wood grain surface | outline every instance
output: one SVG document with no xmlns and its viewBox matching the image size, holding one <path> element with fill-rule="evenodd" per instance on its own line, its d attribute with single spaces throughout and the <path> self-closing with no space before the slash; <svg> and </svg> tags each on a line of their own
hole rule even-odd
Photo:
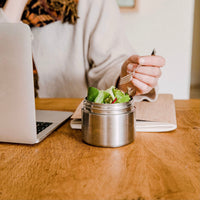
<svg viewBox="0 0 200 200">
<path fill-rule="evenodd" d="M 175 100 L 176 107 L 178 128 L 175 131 L 166 133 L 137 133 L 135 141 L 131 144 L 120 148 L 102 148 L 90 146 L 81 141 L 81 130 L 73 130 L 70 128 L 69 121 L 64 124 L 42 142 L 36 145 L 24 145 L 0 143 L 0 199 L 5 200 L 57 200 L 68 199 L 81 200 L 85 199 L 90 200 L 172 200 L 200 200 L 200 100 Z M 81 101 L 81 99 L 36 99 L 37 109 L 56 110 L 65 110 L 74 111 Z"/>
</svg>

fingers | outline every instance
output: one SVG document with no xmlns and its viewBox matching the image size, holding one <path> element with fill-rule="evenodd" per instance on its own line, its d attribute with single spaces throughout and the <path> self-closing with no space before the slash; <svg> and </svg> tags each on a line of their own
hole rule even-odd
<svg viewBox="0 0 200 200">
<path fill-rule="evenodd" d="M 158 67 L 146 66 L 142 66 L 135 64 L 129 63 L 127 67 L 127 73 L 133 72 L 142 74 L 152 76 L 158 78 L 161 76 L 161 69 Z"/>
<path fill-rule="evenodd" d="M 129 59 L 125 61 L 124 65 L 124 71 L 122 70 L 124 76 L 128 73 L 134 72 L 130 83 L 135 87 L 136 87 L 136 95 L 143 94 L 145 94 L 149 92 L 158 84 L 158 80 L 161 75 L 161 71 L 160 67 L 164 66 L 165 64 L 165 60 L 163 57 L 159 56 L 142 56 L 134 55 L 130 57 L 129 58 Z"/>
<path fill-rule="evenodd" d="M 158 84 L 158 80 L 161 75 L 161 71 L 159 67 L 143 66 L 138 66 L 140 65 L 130 63 L 127 67 L 127 73 L 135 71 L 133 74 L 132 84 L 136 87 L 136 95 L 148 93 L 153 88 Z"/>
<path fill-rule="evenodd" d="M 136 91 L 136 95 L 145 94 L 151 91 L 152 89 L 153 88 L 148 85 L 144 83 L 137 79 L 133 78 L 132 80 L 132 84 L 137 88 Z"/>
<path fill-rule="evenodd" d="M 140 56 L 135 55 L 131 56 L 128 60 L 129 63 L 134 63 L 145 66 L 157 66 L 161 67 L 165 65 L 165 59 L 161 56 Z"/>
<path fill-rule="evenodd" d="M 161 67 L 165 65 L 165 59 L 163 57 L 159 56 L 142 56 L 141 58 L 140 56 L 139 63 L 140 65 L 151 66 L 157 66 Z"/>
<path fill-rule="evenodd" d="M 150 76 L 142 74 L 136 73 L 133 75 L 133 78 L 138 80 L 143 83 L 151 87 L 152 88 L 154 88 L 156 86 L 158 82 L 158 78 L 157 78 Z"/>
<path fill-rule="evenodd" d="M 139 60 L 140 56 L 136 55 L 133 55 L 130 57 L 129 58 L 127 61 L 128 63 L 126 64 L 131 63 L 139 64 Z"/>
<path fill-rule="evenodd" d="M 138 66 L 135 71 L 137 73 L 147 75 L 158 78 L 160 77 L 162 73 L 161 74 L 161 69 L 158 67 L 144 66 L 145 67 L 141 66 Z"/>
<path fill-rule="evenodd" d="M 135 71 L 138 66 L 138 64 L 130 63 L 127 65 L 127 73 L 129 73 Z"/>
</svg>

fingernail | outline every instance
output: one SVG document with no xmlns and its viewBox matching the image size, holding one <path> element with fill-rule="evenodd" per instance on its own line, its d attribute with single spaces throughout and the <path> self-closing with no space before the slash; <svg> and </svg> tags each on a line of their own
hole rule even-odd
<svg viewBox="0 0 200 200">
<path fill-rule="evenodd" d="M 144 58 L 140 58 L 139 60 L 139 64 L 143 65 L 145 63 L 145 59 Z"/>
<path fill-rule="evenodd" d="M 127 67 L 127 71 L 133 70 L 132 69 L 132 64 L 128 64 Z"/>
<path fill-rule="evenodd" d="M 138 65 L 135 69 L 134 72 L 138 72 L 138 71 L 141 66 L 142 65 Z"/>
</svg>

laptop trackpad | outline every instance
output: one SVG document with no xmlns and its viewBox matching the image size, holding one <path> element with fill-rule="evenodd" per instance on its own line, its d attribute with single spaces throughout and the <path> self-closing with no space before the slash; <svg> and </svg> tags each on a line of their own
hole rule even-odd
<svg viewBox="0 0 200 200">
<path fill-rule="evenodd" d="M 69 118 L 72 114 L 72 112 L 60 111 L 38 110 L 36 110 L 36 121 L 45 122 L 60 123 L 64 121 Z"/>
</svg>

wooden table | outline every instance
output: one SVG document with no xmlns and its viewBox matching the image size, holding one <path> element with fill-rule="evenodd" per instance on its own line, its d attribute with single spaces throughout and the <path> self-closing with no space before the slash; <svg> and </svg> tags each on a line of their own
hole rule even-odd
<svg viewBox="0 0 200 200">
<path fill-rule="evenodd" d="M 69 121 L 52 134 L 41 143 L 36 145 L 32 145 L 0 144 L 0 199 L 9 200 L 13 199 L 20 200 L 38 200 L 42 199 L 46 200 L 67 199 L 84 200 L 82 199 L 95 200 L 159 200 L 163 199 L 168 200 L 200 200 L 200 100 L 175 100 L 176 107 L 178 128 L 175 131 L 167 133 L 137 133 L 135 141 L 131 144 L 120 148 L 102 148 L 90 146 L 81 141 L 81 130 L 71 130 Z M 82 99 L 37 99 L 36 104 L 38 109 L 65 110 L 74 111 Z"/>
</svg>

